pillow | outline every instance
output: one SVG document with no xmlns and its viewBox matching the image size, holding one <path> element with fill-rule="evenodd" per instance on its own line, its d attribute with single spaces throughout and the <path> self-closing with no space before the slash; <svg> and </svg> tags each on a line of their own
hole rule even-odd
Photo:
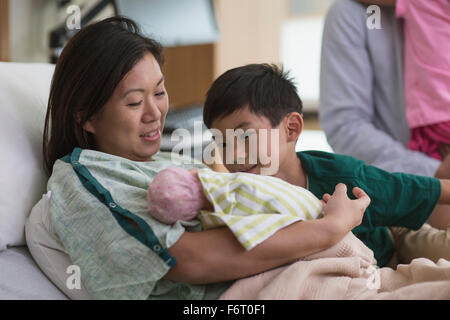
<svg viewBox="0 0 450 320">
<path fill-rule="evenodd" d="M 25 226 L 26 234 L 26 241 L 30 252 L 34 259 L 41 269 L 54 284 L 71 299 L 82 300 L 91 299 L 88 292 L 82 284 L 80 289 L 69 289 L 66 284 L 68 279 L 72 274 L 71 272 L 67 273 L 68 267 L 74 264 L 73 263 L 57 237 L 52 231 L 49 216 L 49 206 L 51 191 L 43 195 L 41 200 L 34 206 L 28 219 Z"/>
<path fill-rule="evenodd" d="M 0 251 L 9 246 L 18 246 L 25 245 L 24 226 L 31 209 L 45 191 L 47 180 L 43 167 L 42 146 L 42 137 L 45 114 L 51 79 L 55 66 L 48 64 L 24 63 L 10 63 L 0 62 L 0 148 L 3 152 L 0 158 Z"/>
</svg>

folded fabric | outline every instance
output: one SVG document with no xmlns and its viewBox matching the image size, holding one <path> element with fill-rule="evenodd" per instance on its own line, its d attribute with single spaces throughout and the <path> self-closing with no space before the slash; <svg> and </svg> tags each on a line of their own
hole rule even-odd
<svg viewBox="0 0 450 320">
<path fill-rule="evenodd" d="M 257 275 L 236 281 L 220 298 L 224 300 L 235 299 L 374 299 L 450 299 L 450 262 L 441 258 L 437 263 L 424 258 L 415 259 L 408 265 L 398 265 L 396 270 L 387 267 L 378 269 L 373 258 L 373 252 L 369 249 L 350 232 L 346 237 L 333 247 L 305 258 L 289 265 L 271 270 Z"/>
</svg>

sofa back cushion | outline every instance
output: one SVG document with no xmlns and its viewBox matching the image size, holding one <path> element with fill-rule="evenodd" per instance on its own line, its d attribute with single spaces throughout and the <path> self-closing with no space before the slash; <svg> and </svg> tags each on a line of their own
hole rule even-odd
<svg viewBox="0 0 450 320">
<path fill-rule="evenodd" d="M 0 148 L 2 155 L 0 159 L 0 251 L 9 246 L 18 246 L 25 245 L 25 238 L 24 227 L 26 219 L 33 207 L 46 191 L 46 184 L 48 179 L 44 171 L 42 149 L 42 138 L 45 115 L 51 80 L 55 66 L 50 64 L 30 63 L 12 63 L 0 62 Z"/>
</svg>

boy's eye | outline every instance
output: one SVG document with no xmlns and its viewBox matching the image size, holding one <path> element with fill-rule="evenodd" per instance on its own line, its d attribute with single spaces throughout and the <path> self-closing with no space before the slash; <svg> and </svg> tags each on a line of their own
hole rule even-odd
<svg viewBox="0 0 450 320">
<path fill-rule="evenodd" d="M 127 106 L 133 107 L 138 106 L 142 103 L 142 99 L 141 101 L 133 103 L 127 104 Z"/>
</svg>

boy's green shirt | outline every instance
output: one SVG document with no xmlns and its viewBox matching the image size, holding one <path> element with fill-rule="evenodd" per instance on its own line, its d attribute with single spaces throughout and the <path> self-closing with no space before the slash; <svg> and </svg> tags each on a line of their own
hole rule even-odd
<svg viewBox="0 0 450 320">
<path fill-rule="evenodd" d="M 427 221 L 438 201 L 441 191 L 440 181 L 432 177 L 419 176 L 402 173 L 390 173 L 373 166 L 366 165 L 363 161 L 347 156 L 318 151 L 296 152 L 308 177 L 308 189 L 320 199 L 324 193 L 332 194 L 336 185 L 340 183 L 346 184 L 348 191 L 348 196 L 353 199 L 352 188 L 356 186 L 364 190 L 371 197 L 371 202 L 365 213 L 361 224 L 351 231 L 373 251 L 379 267 L 385 266 L 393 256 L 394 248 L 387 229 L 388 226 L 399 226 L 417 230 Z"/>
</svg>

